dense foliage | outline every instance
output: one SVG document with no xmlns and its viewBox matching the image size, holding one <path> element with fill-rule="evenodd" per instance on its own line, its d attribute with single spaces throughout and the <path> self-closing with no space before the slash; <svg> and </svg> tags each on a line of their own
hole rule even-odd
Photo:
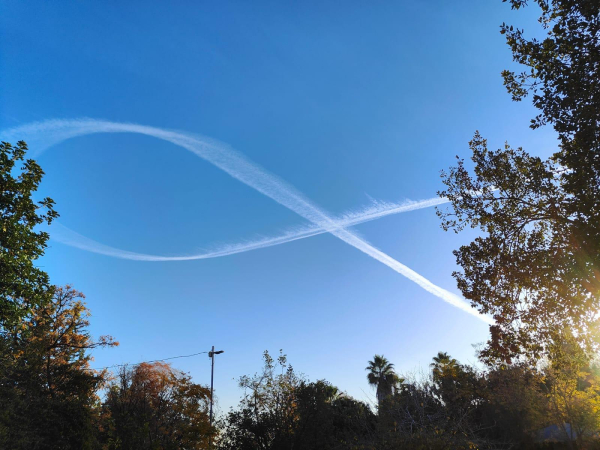
<svg viewBox="0 0 600 450">
<path fill-rule="evenodd" d="M 49 235 L 45 232 L 35 230 L 35 227 L 43 223 L 49 224 L 59 215 L 53 210 L 54 201 L 48 197 L 36 203 L 32 198 L 40 183 L 43 176 L 42 168 L 32 159 L 24 160 L 27 149 L 26 143 L 20 140 L 15 147 L 6 142 L 0 142 L 0 333 L 5 325 L 12 325 L 24 314 L 29 306 L 43 303 L 52 293 L 47 274 L 35 266 L 35 261 L 43 254 Z"/>
<path fill-rule="evenodd" d="M 107 335 L 94 342 L 87 331 L 89 312 L 82 301 L 83 295 L 68 286 L 64 288 L 55 288 L 51 300 L 40 306 L 33 306 L 19 324 L 5 328 L 0 338 L 0 349 L 2 361 L 0 368 L 0 447 L 20 449 L 51 448 L 92 448 L 96 434 L 99 398 L 96 393 L 106 380 L 106 373 L 90 370 L 89 363 L 91 359 L 87 351 L 94 348 L 118 345 Z"/>
<path fill-rule="evenodd" d="M 364 403 L 353 399 L 323 380 L 311 382 L 295 373 L 283 354 L 275 362 L 266 351 L 263 372 L 240 378 L 240 386 L 246 390 L 238 409 L 232 409 L 221 422 L 218 446 L 221 450 L 348 449 L 489 449 L 596 448 L 595 434 L 600 426 L 600 373 L 596 365 L 568 335 L 552 349 L 552 358 L 542 365 L 500 364 L 481 371 L 461 363 L 442 351 L 433 358 L 430 373 L 417 379 L 398 377 L 394 389 L 377 398 L 376 414 Z"/>
<path fill-rule="evenodd" d="M 207 448 L 211 429 L 208 418 L 208 410 L 210 399 L 210 389 L 192 382 L 189 376 L 173 369 L 168 364 L 156 362 L 154 363 L 143 363 L 134 367 L 125 367 L 120 370 L 116 381 L 111 384 L 102 408 L 103 441 L 106 449 L 200 449 Z"/>
<path fill-rule="evenodd" d="M 487 142 L 477 132 L 470 144 L 474 169 L 471 174 L 463 161 L 442 176 L 447 188 L 439 194 L 451 199 L 452 211 L 440 211 L 444 228 L 459 231 L 468 226 L 481 230 L 481 236 L 455 252 L 461 271 L 454 274 L 464 296 L 483 313 L 491 314 L 497 323 L 491 329 L 491 339 L 482 357 L 507 361 L 519 354 L 535 358 L 549 352 L 560 331 L 568 329 L 588 351 L 598 348 L 600 292 L 600 4 L 595 0 L 537 0 L 542 13 L 539 21 L 548 35 L 543 40 L 527 39 L 524 31 L 505 24 L 501 28 L 517 62 L 526 67 L 523 73 L 503 72 L 505 85 L 515 100 L 520 100 L 530 94 L 540 113 L 532 122 L 532 128 L 550 123 L 558 133 L 560 147 L 551 159 L 545 160 L 509 146 L 495 151 L 488 148 Z M 522 8 L 527 2 L 523 0 L 510 0 L 513 8 Z"/>
<path fill-rule="evenodd" d="M 244 388 L 245 394 L 238 409 L 230 411 L 221 424 L 220 450 L 243 450 L 294 449 L 302 450 L 344 448 L 363 448 L 371 442 L 375 431 L 376 417 L 368 406 L 345 395 L 336 388 L 325 381 L 309 382 L 304 377 L 297 375 L 287 362 L 286 355 L 280 354 L 276 361 L 265 351 L 263 372 L 250 376 L 240 377 L 240 387 Z"/>
</svg>

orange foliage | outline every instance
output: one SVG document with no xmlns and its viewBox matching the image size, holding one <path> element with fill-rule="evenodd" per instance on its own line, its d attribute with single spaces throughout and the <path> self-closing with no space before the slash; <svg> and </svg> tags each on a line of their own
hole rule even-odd
<svg viewBox="0 0 600 450">
<path fill-rule="evenodd" d="M 190 376 L 174 369 L 167 363 L 155 362 L 153 363 L 142 363 L 132 368 L 124 367 L 120 372 L 115 383 L 110 387 L 104 407 L 103 416 L 103 429 L 109 449 L 117 443 L 123 448 L 145 448 L 153 445 L 163 449 L 174 448 L 204 449 L 208 447 L 208 440 L 214 431 L 209 423 L 208 412 L 211 391 L 206 387 L 193 383 Z"/>
</svg>

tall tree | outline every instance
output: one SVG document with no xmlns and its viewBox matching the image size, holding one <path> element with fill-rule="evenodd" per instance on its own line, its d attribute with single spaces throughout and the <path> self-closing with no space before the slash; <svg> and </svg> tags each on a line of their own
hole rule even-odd
<svg viewBox="0 0 600 450">
<path fill-rule="evenodd" d="M 58 215 L 53 207 L 53 199 L 47 198 L 37 202 L 33 201 L 33 195 L 37 190 L 44 174 L 40 166 L 31 159 L 24 160 L 28 145 L 20 140 L 15 147 L 6 142 L 0 142 L 0 333 L 3 326 L 13 324 L 24 314 L 29 306 L 42 303 L 49 300 L 51 292 L 48 276 L 45 272 L 35 266 L 35 262 L 44 252 L 49 237 L 47 233 L 35 229 L 38 225 L 51 223 Z"/>
<path fill-rule="evenodd" d="M 508 361 L 518 354 L 535 358 L 548 353 L 556 330 L 570 328 L 588 350 L 598 347 L 600 295 L 600 71 L 600 3 L 592 0 L 536 0 L 542 11 L 540 22 L 548 34 L 544 40 L 526 39 L 523 31 L 507 25 L 501 26 L 515 60 L 526 67 L 524 73 L 503 72 L 505 84 L 515 100 L 520 100 L 530 93 L 540 113 L 532 122 L 534 129 L 546 123 L 553 125 L 559 135 L 560 149 L 550 160 L 544 160 L 508 146 L 496 151 L 488 149 L 486 140 L 476 133 L 470 144 L 475 169 L 471 174 L 462 160 L 447 173 L 441 173 L 447 189 L 438 194 L 450 198 L 452 211 L 440 212 L 443 228 L 459 231 L 466 227 L 478 228 L 483 235 L 454 252 L 462 271 L 454 273 L 461 291 L 481 312 L 491 314 L 497 323 L 491 327 L 491 337 L 481 356 L 489 362 L 497 359 Z M 510 0 L 513 8 L 520 8 L 527 3 L 523 0 Z"/>
<path fill-rule="evenodd" d="M 0 346 L 2 362 L 0 366 L 0 447 L 15 449 L 58 448 L 93 448 L 96 436 L 99 398 L 96 393 L 105 381 L 106 371 L 98 372 L 90 369 L 90 349 L 119 345 L 109 336 L 102 336 L 97 341 L 93 340 L 88 331 L 90 313 L 83 302 L 84 295 L 67 286 L 63 288 L 54 288 L 52 299 L 41 306 L 31 306 L 26 316 L 17 324 L 5 330 L 0 339 Z"/>
<path fill-rule="evenodd" d="M 36 162 L 25 158 L 27 145 L 20 140 L 15 147 L 6 142 L 0 143 L 0 447 L 15 449 L 58 448 L 91 448 L 95 442 L 98 399 L 96 392 L 104 381 L 105 373 L 90 371 L 88 350 L 98 347 L 117 345 L 109 336 L 94 341 L 87 330 L 90 314 L 83 302 L 83 295 L 69 287 L 59 288 L 51 285 L 48 275 L 34 264 L 43 255 L 49 235 L 37 227 L 43 224 L 50 224 L 58 215 L 54 209 L 54 203 L 49 197 L 36 202 L 33 197 L 41 182 L 44 172 Z"/>
<path fill-rule="evenodd" d="M 394 369 L 394 364 L 390 363 L 383 355 L 375 355 L 372 361 L 369 361 L 365 370 L 369 371 L 367 377 L 369 384 L 376 388 L 376 398 L 380 407 L 385 398 L 391 396 L 400 380 Z"/>
</svg>

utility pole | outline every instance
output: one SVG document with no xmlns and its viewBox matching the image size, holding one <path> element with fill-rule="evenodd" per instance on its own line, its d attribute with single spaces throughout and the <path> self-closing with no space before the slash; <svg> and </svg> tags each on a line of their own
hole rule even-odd
<svg viewBox="0 0 600 450">
<path fill-rule="evenodd" d="M 217 351 L 214 350 L 214 344 L 211 351 L 208 354 L 209 358 L 211 358 L 211 377 L 210 400 L 210 413 L 209 418 L 210 424 L 212 427 L 213 417 L 213 395 L 214 373 L 214 356 L 217 354 L 221 354 L 224 352 L 223 350 Z"/>
<path fill-rule="evenodd" d="M 208 354 L 209 358 L 211 358 L 211 376 L 210 399 L 210 412 L 209 419 L 210 425 L 212 428 L 213 418 L 213 395 L 214 373 L 214 356 L 217 354 L 221 354 L 224 352 L 223 350 L 217 351 L 214 350 L 214 344 L 211 350 Z M 212 432 L 209 438 L 209 449 L 212 448 Z"/>
</svg>

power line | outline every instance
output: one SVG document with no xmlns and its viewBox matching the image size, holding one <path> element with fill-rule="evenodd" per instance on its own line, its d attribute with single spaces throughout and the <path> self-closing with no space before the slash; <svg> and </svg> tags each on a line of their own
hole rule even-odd
<svg viewBox="0 0 600 450">
<path fill-rule="evenodd" d="M 147 361 L 143 361 L 138 363 L 133 364 L 129 363 L 113 365 L 99 368 L 88 368 L 84 370 L 103 370 L 117 367 L 132 366 L 136 366 L 141 364 L 148 363 L 160 362 L 175 359 L 182 358 L 186 358 L 209 353 L 208 351 L 200 352 L 188 355 L 175 356 L 166 358 Z"/>
</svg>

